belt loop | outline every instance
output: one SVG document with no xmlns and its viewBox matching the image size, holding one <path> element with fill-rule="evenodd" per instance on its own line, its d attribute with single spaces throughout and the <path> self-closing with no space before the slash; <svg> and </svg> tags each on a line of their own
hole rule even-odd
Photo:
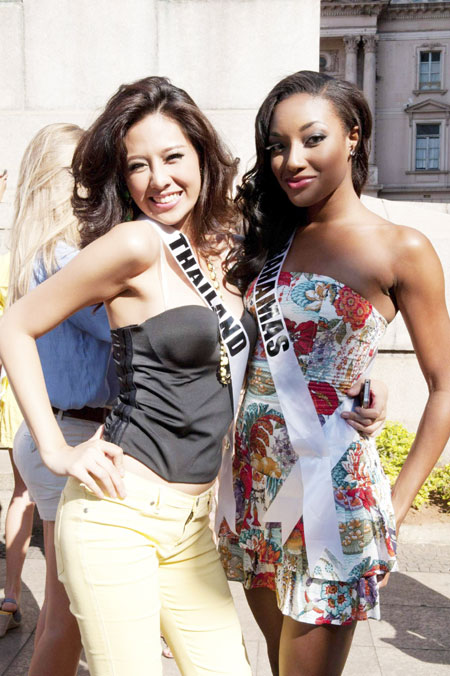
<svg viewBox="0 0 450 676">
<path fill-rule="evenodd" d="M 58 409 L 57 416 L 56 416 L 58 420 L 62 421 L 63 419 L 64 411 L 62 409 Z"/>
</svg>

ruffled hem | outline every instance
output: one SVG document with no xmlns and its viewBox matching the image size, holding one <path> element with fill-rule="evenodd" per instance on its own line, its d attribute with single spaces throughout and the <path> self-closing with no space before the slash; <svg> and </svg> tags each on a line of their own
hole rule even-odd
<svg viewBox="0 0 450 676">
<path fill-rule="evenodd" d="M 311 577 L 304 556 L 284 555 L 282 564 L 262 560 L 256 551 L 244 548 L 239 543 L 239 537 L 231 532 L 224 521 L 219 534 L 219 551 L 224 569 L 228 580 L 241 582 L 246 589 L 267 588 L 276 593 L 278 605 L 282 613 L 297 621 L 313 624 L 324 624 L 343 625 L 356 621 L 371 619 L 380 619 L 379 598 L 377 576 L 396 570 L 397 566 L 395 558 L 381 559 L 364 559 L 359 566 L 354 567 L 352 579 L 344 581 L 322 577 Z"/>
</svg>

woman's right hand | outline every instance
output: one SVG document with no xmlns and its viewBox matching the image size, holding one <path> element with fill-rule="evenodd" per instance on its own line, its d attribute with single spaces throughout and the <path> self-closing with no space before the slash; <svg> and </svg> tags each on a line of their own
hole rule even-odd
<svg viewBox="0 0 450 676">
<path fill-rule="evenodd" d="M 67 475 L 73 477 L 82 483 L 100 499 L 104 497 L 103 489 L 111 498 L 126 498 L 126 493 L 122 477 L 124 476 L 123 459 L 123 452 L 120 447 L 102 439 L 103 426 L 100 426 L 91 438 L 75 447 L 69 446 L 62 447 L 50 455 L 45 455 L 45 463 L 50 470 L 58 475 Z"/>
</svg>

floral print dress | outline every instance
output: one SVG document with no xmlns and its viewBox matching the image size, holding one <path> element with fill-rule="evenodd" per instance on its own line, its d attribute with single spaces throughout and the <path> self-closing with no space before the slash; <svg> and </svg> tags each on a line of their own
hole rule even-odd
<svg viewBox="0 0 450 676">
<path fill-rule="evenodd" d="M 266 587 L 276 592 L 280 611 L 296 620 L 316 624 L 343 624 L 371 617 L 379 619 L 379 606 L 377 577 L 395 568 L 395 525 L 388 482 L 381 467 L 374 440 L 356 432 L 354 439 L 332 470 L 332 482 L 347 576 L 344 581 L 337 577 L 332 558 L 323 560 L 313 571 L 308 570 L 302 518 L 282 545 L 280 523 L 264 522 L 262 518 L 283 484 L 297 458 L 291 446 L 265 354 L 263 341 L 259 336 L 249 367 L 247 388 L 237 420 L 233 469 L 237 535 L 232 532 L 224 519 L 219 530 L 219 550 L 228 579 L 242 581 L 246 588 Z M 279 278 L 277 294 L 291 340 L 321 423 L 336 411 L 346 398 L 346 390 L 363 374 L 375 353 L 387 325 L 386 320 L 369 302 L 352 289 L 332 278 L 318 274 L 282 272 Z M 245 297 L 246 306 L 255 317 L 252 283 Z"/>
</svg>

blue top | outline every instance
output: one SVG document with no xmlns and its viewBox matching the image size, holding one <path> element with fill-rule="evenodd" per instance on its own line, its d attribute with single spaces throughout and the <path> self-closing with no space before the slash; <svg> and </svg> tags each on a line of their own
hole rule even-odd
<svg viewBox="0 0 450 676">
<path fill-rule="evenodd" d="M 74 314 L 51 331 L 38 339 L 37 344 L 51 405 L 64 410 L 71 409 L 79 409 L 85 406 L 94 407 L 103 407 L 117 397 L 118 385 L 111 356 L 111 336 L 105 308 L 101 306 L 95 313 L 92 307 L 85 308 Z M 66 265 L 79 251 L 61 241 L 56 248 L 56 257 L 59 269 Z M 41 261 L 36 261 L 34 268 L 34 278 L 31 284 L 31 289 L 43 282 L 48 277 Z"/>
</svg>

